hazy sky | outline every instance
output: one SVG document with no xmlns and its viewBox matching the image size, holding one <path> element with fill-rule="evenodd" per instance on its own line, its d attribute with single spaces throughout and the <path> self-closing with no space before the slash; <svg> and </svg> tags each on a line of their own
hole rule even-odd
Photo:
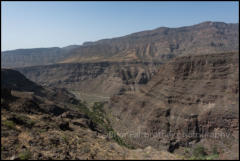
<svg viewBox="0 0 240 161">
<path fill-rule="evenodd" d="M 238 2 L 2 2 L 2 8 L 1 19 L 2 23 L 1 30 L 1 40 L 2 51 L 7 50 L 21 48 L 52 47 L 62 47 L 74 44 L 78 44 L 79 45 L 86 41 L 93 41 L 101 39 L 122 36 L 139 31 L 153 29 L 164 26 L 167 27 L 177 27 L 191 25 L 206 21 L 218 21 L 230 23 L 238 23 L 239 19 L 238 13 L 239 11 Z"/>
</svg>

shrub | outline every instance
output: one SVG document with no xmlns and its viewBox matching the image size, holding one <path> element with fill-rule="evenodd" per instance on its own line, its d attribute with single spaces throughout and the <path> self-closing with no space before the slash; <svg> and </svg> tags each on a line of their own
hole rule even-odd
<svg viewBox="0 0 240 161">
<path fill-rule="evenodd" d="M 193 156 L 196 157 L 201 157 L 206 156 L 206 154 L 205 150 L 203 146 L 196 146 L 198 147 L 194 148 L 193 152 Z"/>
<path fill-rule="evenodd" d="M 14 122 L 9 120 L 4 120 L 6 121 L 2 121 L 2 124 L 12 129 L 15 129 L 15 123 Z"/>
<path fill-rule="evenodd" d="M 22 160 L 27 160 L 31 158 L 31 152 L 28 150 L 26 150 L 22 152 L 19 154 L 19 159 Z"/>
<path fill-rule="evenodd" d="M 68 143 L 68 137 L 64 135 L 63 137 L 62 135 L 62 139 L 63 139 L 65 143 Z"/>
<path fill-rule="evenodd" d="M 13 122 L 14 124 L 23 125 L 29 128 L 33 128 L 31 127 L 34 126 L 35 122 L 36 121 L 34 121 L 28 117 L 27 116 L 14 114 L 9 120 Z"/>
<path fill-rule="evenodd" d="M 214 154 L 219 155 L 219 153 L 216 146 L 214 146 L 212 152 Z"/>
<path fill-rule="evenodd" d="M 219 155 L 218 151 L 217 153 L 217 148 L 215 147 L 213 148 L 212 153 L 213 154 L 207 155 L 207 153 L 205 151 L 204 147 L 200 146 L 197 146 L 197 147 L 193 149 L 193 156 L 189 159 L 192 160 L 209 160 L 218 159 Z"/>
<path fill-rule="evenodd" d="M 78 109 L 82 112 L 83 112 L 88 115 L 88 116 L 97 127 L 99 128 L 104 132 L 110 134 L 108 133 L 112 133 L 113 134 L 112 139 L 118 143 L 119 145 L 124 146 L 131 149 L 134 149 L 134 147 L 125 143 L 125 141 L 120 137 L 117 134 L 113 129 L 110 124 L 110 122 L 107 117 L 103 107 L 104 105 L 104 103 L 100 102 L 95 102 L 91 109 L 93 110 L 91 111 L 83 104 L 79 104 Z"/>
<path fill-rule="evenodd" d="M 15 119 L 19 124 L 23 124 L 27 127 L 31 128 L 33 126 L 35 125 L 33 124 L 37 123 L 28 117 L 23 115 L 17 115 L 16 117 L 15 115 Z"/>
<path fill-rule="evenodd" d="M 211 160 L 216 159 L 220 156 L 217 154 L 212 154 L 208 156 L 206 156 L 206 160 Z"/>
</svg>

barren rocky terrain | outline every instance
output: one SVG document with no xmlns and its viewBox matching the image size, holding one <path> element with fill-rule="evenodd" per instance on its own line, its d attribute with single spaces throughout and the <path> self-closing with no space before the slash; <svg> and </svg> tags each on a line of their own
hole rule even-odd
<svg viewBox="0 0 240 161">
<path fill-rule="evenodd" d="M 94 42 L 87 42 L 82 45 L 74 45 L 63 48 L 22 49 L 2 52 L 1 89 L 1 149 L 2 159 L 239 159 L 239 48 L 239 41 L 238 24 L 230 24 L 219 22 L 204 22 L 196 25 L 177 28 L 162 27 L 152 30 L 135 33 L 121 37 L 110 39 L 105 39 Z"/>
<path fill-rule="evenodd" d="M 148 146 L 144 149 L 134 149 L 127 146 L 118 138 L 111 137 L 106 131 L 106 129 L 111 127 L 106 123 L 102 123 L 100 118 L 94 112 L 90 112 L 88 108 L 69 94 L 62 90 L 53 90 L 43 88 L 28 80 L 18 72 L 13 70 L 2 70 L 1 73 L 2 78 L 1 89 L 1 159 L 7 160 L 18 159 L 24 160 L 27 159 L 143 159 L 176 159 L 176 156 L 166 151 L 160 151 Z M 21 89 L 19 85 L 21 82 L 28 87 Z M 33 87 L 38 87 L 39 87 L 38 92 L 36 88 L 33 92 Z M 112 135 L 114 131 L 108 130 Z M 94 108 L 98 108 L 97 104 L 95 104 Z"/>
<path fill-rule="evenodd" d="M 239 123 L 239 82 L 239 52 L 235 53 L 228 53 L 204 55 L 179 57 L 160 67 L 158 73 L 144 86 L 134 93 L 126 93 L 123 95 L 116 95 L 112 98 L 108 107 L 112 115 L 112 124 L 115 130 L 121 133 L 143 134 L 141 137 L 133 137 L 129 134 L 128 135 L 130 143 L 140 147 L 150 146 L 161 149 L 165 148 L 172 152 L 180 147 L 193 147 L 198 144 L 205 146 L 210 152 L 215 145 L 221 153 L 221 159 L 227 158 L 238 159 Z M 144 133 L 149 134 L 146 139 Z"/>
<path fill-rule="evenodd" d="M 92 100 L 106 101 L 110 99 L 114 94 L 122 93 L 125 91 L 136 91 L 139 86 L 146 84 L 157 71 L 158 67 L 161 63 L 157 63 L 125 62 L 99 62 L 95 63 L 74 63 L 60 64 L 40 66 L 27 67 L 21 68 L 14 68 L 33 81 L 45 86 L 66 88 L 73 93 L 80 99 L 84 99 L 88 102 L 92 102 Z"/>
</svg>

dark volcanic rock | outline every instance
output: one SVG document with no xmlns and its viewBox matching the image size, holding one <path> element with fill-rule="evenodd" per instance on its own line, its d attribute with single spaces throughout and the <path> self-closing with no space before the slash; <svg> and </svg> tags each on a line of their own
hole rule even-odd
<svg viewBox="0 0 240 161">
<path fill-rule="evenodd" d="M 64 109 L 55 105 L 43 104 L 41 104 L 40 107 L 45 113 L 52 114 L 56 116 L 58 116 L 65 112 L 67 110 L 65 109 Z"/>
<path fill-rule="evenodd" d="M 69 126 L 69 122 L 62 122 L 59 124 L 59 128 L 64 131 L 67 130 L 71 130 L 71 128 Z"/>
<path fill-rule="evenodd" d="M 1 97 L 5 99 L 8 99 L 12 97 L 11 93 L 11 89 L 6 88 L 2 87 L 1 90 Z"/>
</svg>

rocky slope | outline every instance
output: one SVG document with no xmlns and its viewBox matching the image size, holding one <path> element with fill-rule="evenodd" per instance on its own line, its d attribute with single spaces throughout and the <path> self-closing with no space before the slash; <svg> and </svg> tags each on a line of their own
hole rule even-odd
<svg viewBox="0 0 240 161">
<path fill-rule="evenodd" d="M 17 67 L 37 65 L 42 65 L 58 63 L 89 62 L 110 61 L 139 61 L 163 62 L 180 55 L 193 54 L 202 54 L 231 51 L 238 51 L 239 45 L 239 39 L 238 24 L 229 24 L 221 22 L 204 22 L 199 24 L 191 26 L 176 28 L 172 28 L 162 27 L 152 30 L 135 33 L 121 37 L 110 39 L 105 39 L 94 42 L 87 42 L 80 46 L 76 46 L 63 48 L 55 48 L 43 50 L 35 49 L 10 51 L 6 52 L 2 52 L 2 67 Z"/>
<path fill-rule="evenodd" d="M 73 93 L 80 98 L 90 102 L 107 100 L 115 94 L 121 93 L 125 91 L 136 91 L 139 86 L 146 84 L 157 71 L 157 67 L 161 64 L 157 63 L 127 62 L 99 62 L 95 63 L 74 63 L 58 64 L 43 66 L 38 66 L 19 68 L 14 68 L 23 74 L 29 79 L 42 85 L 53 87 L 63 87 L 67 89 Z"/>
<path fill-rule="evenodd" d="M 126 93 L 112 97 L 108 109 L 112 116 L 112 124 L 115 130 L 121 134 L 125 134 L 126 139 L 132 144 L 139 147 L 145 147 L 150 145 L 156 148 L 163 149 L 167 149 L 172 152 L 178 151 L 182 154 L 182 147 L 193 149 L 197 145 L 203 145 L 209 153 L 215 149 L 218 153 L 220 159 L 239 159 L 238 147 L 239 121 L 239 53 L 233 53 L 209 54 L 203 55 L 179 57 L 161 66 L 157 74 L 144 86 L 134 93 Z"/>
<path fill-rule="evenodd" d="M 10 51 L 2 53 L 2 66 L 15 69 L 20 72 L 12 70 L 2 70 L 2 94 L 1 99 L 2 123 L 2 153 L 5 159 L 12 159 L 30 155 L 34 159 L 124 159 L 128 158 L 151 159 L 176 159 L 176 155 L 171 154 L 166 151 L 178 154 L 186 159 L 193 155 L 198 157 L 199 152 L 207 159 L 213 157 L 208 155 L 213 153 L 214 159 L 239 159 L 238 146 L 239 122 L 238 111 L 239 85 L 239 60 L 238 45 L 239 41 L 238 24 L 229 24 L 217 22 L 205 22 L 197 25 L 178 28 L 169 28 L 163 27 L 153 30 L 140 32 L 117 38 L 84 43 L 80 46 L 72 46 L 64 48 L 36 49 Z M 106 113 L 102 108 L 95 111 L 96 101 L 107 101 L 111 100 L 105 107 Z M 109 132 L 117 131 L 118 135 L 111 140 L 104 135 Z M 82 103 L 79 99 L 90 102 L 91 108 Z M 128 144 L 141 149 L 128 149 Z"/>
<path fill-rule="evenodd" d="M 239 36 L 238 29 L 238 24 L 228 24 L 220 22 L 204 22 L 199 24 L 191 26 L 177 28 L 173 28 L 161 27 L 154 30 L 144 31 L 117 38 L 100 40 L 96 42 L 89 42 L 80 47 L 75 49 L 71 54 L 71 56 L 63 61 L 61 62 L 78 62 L 106 60 L 117 61 L 129 61 L 133 60 L 152 61 L 158 61 L 163 62 L 168 60 L 176 56 L 190 54 L 203 54 L 220 52 L 229 51 L 238 51 Z"/>
<path fill-rule="evenodd" d="M 103 133 L 101 124 L 96 122 L 97 114 L 88 111 L 87 107 L 77 100 L 64 90 L 58 89 L 59 90 L 46 89 L 28 80 L 17 71 L 3 69 L 1 72 L 1 153 L 1 159 L 5 160 L 22 159 L 20 160 L 33 159 L 117 159 L 176 159 L 176 156 L 165 151 L 160 151 L 150 147 L 143 149 L 130 149 L 124 146 L 123 143 L 119 137 L 116 144 L 116 139 Z M 22 90 L 20 84 L 24 85 Z"/>
</svg>

